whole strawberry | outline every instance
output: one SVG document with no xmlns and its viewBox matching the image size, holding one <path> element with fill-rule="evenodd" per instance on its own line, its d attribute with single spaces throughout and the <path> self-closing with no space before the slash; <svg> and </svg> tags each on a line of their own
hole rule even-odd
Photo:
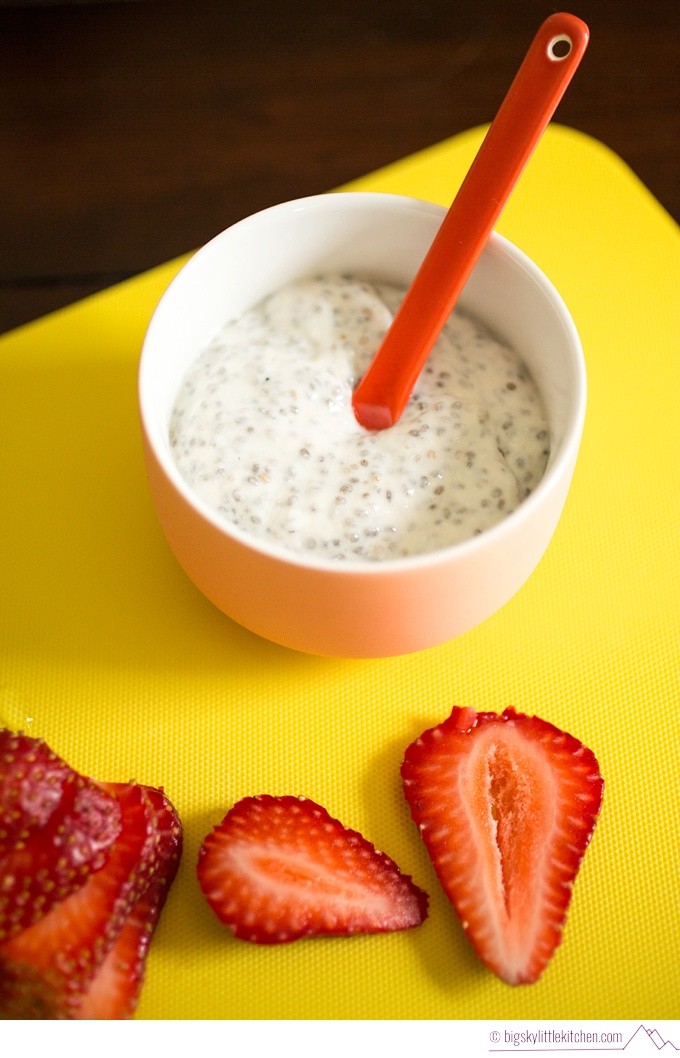
<svg viewBox="0 0 680 1058">
<path fill-rule="evenodd" d="M 531 983 L 539 978 L 560 942 L 576 874 L 595 827 L 602 800 L 603 782 L 595 755 L 577 739 L 542 720 L 507 709 L 500 715 L 455 707 L 447 720 L 424 733 L 407 749 L 401 771 L 405 795 L 441 883 L 480 958 L 499 977 L 510 984 Z"/>
</svg>

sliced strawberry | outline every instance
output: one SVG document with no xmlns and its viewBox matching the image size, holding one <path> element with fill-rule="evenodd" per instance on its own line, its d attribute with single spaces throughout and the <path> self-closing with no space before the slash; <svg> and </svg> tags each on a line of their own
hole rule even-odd
<svg viewBox="0 0 680 1058">
<path fill-rule="evenodd" d="M 481 960 L 496 974 L 510 984 L 529 983 L 538 979 L 560 942 L 574 880 L 593 832 L 601 804 L 603 785 L 595 755 L 575 738 L 542 720 L 507 709 L 502 715 L 455 707 L 449 719 L 424 734 L 407 749 L 402 769 L 405 794 L 439 878 Z"/>
<path fill-rule="evenodd" d="M 0 781 L 0 942 L 35 923 L 58 902 L 82 886 L 91 872 L 99 869 L 105 864 L 110 847 L 120 833 L 120 808 L 115 798 L 96 783 L 76 773 L 40 740 L 2 730 L 0 734 L 0 759 L 2 763 L 2 777 Z"/>
<path fill-rule="evenodd" d="M 406 929 L 421 923 L 427 914 L 427 898 L 386 854 L 377 851 L 362 835 L 343 826 L 322 807 L 304 798 L 261 795 L 240 800 L 205 840 L 199 852 L 198 875 L 200 885 L 215 914 L 239 938 L 263 944 L 276 944 L 316 935 L 374 933 Z"/>
<path fill-rule="evenodd" d="M 116 801 L 94 784 L 76 779 L 69 787 L 59 810 L 54 813 L 46 827 L 33 833 L 0 857 L 0 941 L 35 923 L 55 905 L 82 886 L 91 872 L 101 869 L 105 865 L 110 848 L 120 832 L 120 808 Z"/>
<path fill-rule="evenodd" d="M 41 740 L 33 738 L 22 733 L 16 734 L 6 729 L 0 729 L 0 844 L 0 853 L 11 847 L 15 841 L 24 839 L 32 829 L 44 826 L 61 802 L 65 787 L 76 777 L 76 773 Z"/>
<path fill-rule="evenodd" d="M 157 870 L 146 889 L 129 914 L 113 946 L 104 958 L 73 1014 L 79 1019 L 123 1019 L 131 1017 L 137 1006 L 144 978 L 145 963 L 150 943 L 162 909 L 179 865 L 182 848 L 182 828 L 177 813 L 162 791 L 145 787 L 154 814 L 159 836 L 159 861 Z"/>
<path fill-rule="evenodd" d="M 61 901 L 36 923 L 0 944 L 0 1010 L 9 1018 L 48 1018 L 77 1016 L 77 1008 L 97 969 L 113 946 L 129 914 L 149 885 L 161 861 L 159 829 L 148 794 L 142 786 L 126 785 L 105 788 L 115 794 L 121 811 L 121 830 L 104 867 L 90 875 L 83 886 Z"/>
<path fill-rule="evenodd" d="M 129 914 L 113 946 L 105 956 L 88 986 L 73 1008 L 71 1016 L 76 1019 L 95 1020 L 117 1020 L 130 1018 L 137 1006 L 143 982 L 146 956 L 153 932 L 168 888 L 154 879 Z"/>
</svg>

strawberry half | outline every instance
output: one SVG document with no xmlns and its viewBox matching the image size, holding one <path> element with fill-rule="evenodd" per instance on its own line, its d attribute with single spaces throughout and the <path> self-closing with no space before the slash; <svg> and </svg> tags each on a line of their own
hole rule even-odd
<svg viewBox="0 0 680 1058">
<path fill-rule="evenodd" d="M 421 735 L 407 750 L 402 768 L 405 795 L 442 885 L 481 960 L 509 985 L 537 981 L 559 944 L 575 878 L 594 829 L 601 804 L 603 785 L 595 755 L 575 738 L 542 720 L 507 709 L 500 715 L 456 707 L 446 721 Z"/>
<path fill-rule="evenodd" d="M 37 922 L 0 944 L 0 1009 L 5 1017 L 20 1019 L 33 1018 L 128 1017 L 133 1010 L 139 994 L 144 959 L 150 937 L 179 858 L 181 833 L 176 814 L 162 793 L 139 785 L 109 783 L 103 789 L 115 798 L 121 813 L 121 830 L 104 866 L 90 875 L 79 889 L 59 902 Z M 104 1009 L 105 981 L 116 982 L 116 993 L 107 997 L 107 1014 L 82 1013 Z M 135 959 L 129 963 L 113 955 L 116 949 L 128 957 L 133 945 L 136 949 Z M 130 932 L 123 930 L 132 915 Z M 131 971 L 128 981 L 123 981 L 129 967 Z M 99 972 L 106 975 L 96 984 Z"/>
<path fill-rule="evenodd" d="M 3 730 L 0 734 L 0 759 L 2 766 L 0 785 L 0 942 L 36 922 L 56 904 L 84 884 L 89 874 L 106 864 L 108 851 L 120 832 L 120 807 L 115 798 L 96 783 L 76 773 L 41 740 Z"/>
<path fill-rule="evenodd" d="M 200 885 L 214 913 L 237 937 L 260 944 L 276 944 L 310 936 L 383 932 L 406 929 L 420 924 L 427 915 L 427 898 L 386 854 L 379 852 L 358 832 L 347 829 L 318 804 L 304 798 L 261 795 L 240 800 L 205 840 L 200 850 L 197 870 Z"/>
</svg>

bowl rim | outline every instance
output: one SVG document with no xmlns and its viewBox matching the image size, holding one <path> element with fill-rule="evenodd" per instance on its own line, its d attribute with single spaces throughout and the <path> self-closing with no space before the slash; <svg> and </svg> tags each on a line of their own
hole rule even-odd
<svg viewBox="0 0 680 1058">
<path fill-rule="evenodd" d="M 444 217 L 445 207 L 416 197 L 380 192 L 338 191 L 294 199 L 265 208 L 236 222 L 217 234 L 193 253 L 170 282 L 155 307 L 145 334 L 140 357 L 137 382 L 138 406 L 143 433 L 153 457 L 169 483 L 189 508 L 216 531 L 241 547 L 279 563 L 338 576 L 363 576 L 376 577 L 423 570 L 484 551 L 519 531 L 532 518 L 535 508 L 542 506 L 573 468 L 580 444 L 585 418 L 587 387 L 585 360 L 581 340 L 568 308 L 555 286 L 533 260 L 510 239 L 493 230 L 483 253 L 494 252 L 508 256 L 546 295 L 566 331 L 572 352 L 576 391 L 557 456 L 549 461 L 544 474 L 530 495 L 502 520 L 475 536 L 432 551 L 380 560 L 325 558 L 290 549 L 281 544 L 253 536 L 222 518 L 196 494 L 181 474 L 166 443 L 159 437 L 158 414 L 154 411 L 152 376 L 148 368 L 148 350 L 154 338 L 156 320 L 188 272 L 200 268 L 203 260 L 236 229 L 255 223 L 266 223 L 270 215 L 287 211 L 292 213 L 317 208 L 338 209 L 352 201 L 351 207 L 398 208 L 411 207 L 435 217 Z"/>
</svg>

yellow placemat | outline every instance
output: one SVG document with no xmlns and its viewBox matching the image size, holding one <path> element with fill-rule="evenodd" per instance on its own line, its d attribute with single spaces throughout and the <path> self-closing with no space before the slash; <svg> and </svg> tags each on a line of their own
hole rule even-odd
<svg viewBox="0 0 680 1058">
<path fill-rule="evenodd" d="M 680 370 L 678 290 L 680 243 L 675 224 L 621 161 L 601 145 L 569 129 L 553 126 L 539 145 L 498 227 L 533 257 L 562 292 L 580 329 L 588 363 L 590 396 L 584 440 L 570 498 L 554 540 L 530 582 L 498 615 L 455 642 L 399 659 L 354 662 L 306 657 L 257 639 L 217 612 L 184 577 L 165 545 L 147 492 L 136 409 L 136 369 L 145 327 L 161 293 L 182 262 L 177 260 L 0 339 L 2 542 L 0 548 L 0 723 L 42 736 L 77 768 L 98 778 L 163 785 L 184 819 L 185 855 L 152 948 L 138 1017 L 149 1019 L 541 1019 L 673 1019 L 680 1016 L 679 811 Z M 445 717 L 454 702 L 497 711 L 511 703 L 573 732 L 596 752 L 606 779 L 604 810 L 575 888 L 563 944 L 539 984 L 511 989 L 478 964 L 442 896 L 401 794 L 399 768 L 404 748 L 420 731 Z M 386 851 L 431 894 L 430 919 L 419 929 L 389 936 L 308 941 L 269 949 L 235 941 L 213 918 L 194 880 L 199 842 L 236 799 L 257 792 L 307 794 Z M 406 193 L 448 204 L 482 139 L 478 128 L 355 182 L 351 188 Z"/>
</svg>

